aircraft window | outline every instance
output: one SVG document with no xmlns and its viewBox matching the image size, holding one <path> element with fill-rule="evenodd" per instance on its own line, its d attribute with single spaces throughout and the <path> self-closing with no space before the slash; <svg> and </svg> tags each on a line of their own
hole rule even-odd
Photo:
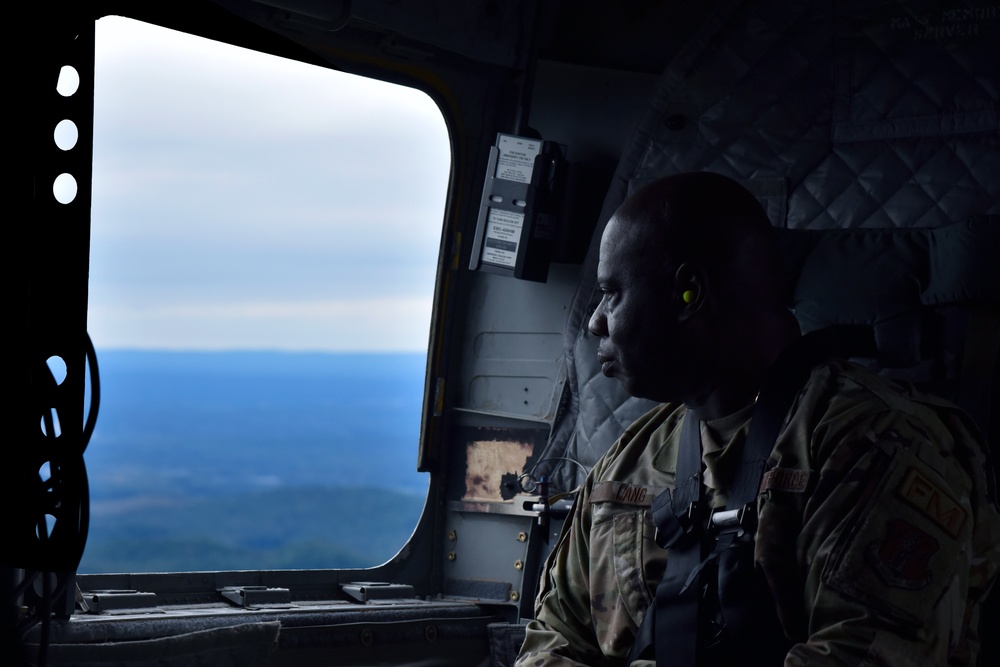
<svg viewBox="0 0 1000 667">
<path fill-rule="evenodd" d="M 46 360 L 46 364 L 56 385 L 61 385 L 65 380 L 67 373 L 67 367 L 64 360 L 58 356 L 51 356 Z"/>
<path fill-rule="evenodd" d="M 74 122 L 68 119 L 64 119 L 57 124 L 54 131 L 54 138 L 55 142 L 60 149 L 64 151 L 71 150 L 76 144 L 78 140 L 78 130 Z"/>
<path fill-rule="evenodd" d="M 68 173 L 64 173 L 57 176 L 53 184 L 53 193 L 57 201 L 62 204 L 69 204 L 75 199 L 78 191 L 77 183 L 74 177 Z"/>
<path fill-rule="evenodd" d="M 378 565 L 397 553 L 413 530 L 424 503 L 428 479 L 415 471 L 430 315 L 451 155 L 446 126 L 438 107 L 420 91 L 270 56 L 117 17 L 98 20 L 96 40 L 94 156 L 90 289 L 88 325 L 100 361 L 101 411 L 86 457 L 91 498 L 90 533 L 80 572 L 116 572 L 361 567 Z"/>
<path fill-rule="evenodd" d="M 76 93 L 79 87 L 80 81 L 79 75 L 75 68 L 68 66 L 63 66 L 60 70 L 59 76 L 57 80 L 56 89 L 59 94 L 65 97 L 69 97 Z"/>
</svg>

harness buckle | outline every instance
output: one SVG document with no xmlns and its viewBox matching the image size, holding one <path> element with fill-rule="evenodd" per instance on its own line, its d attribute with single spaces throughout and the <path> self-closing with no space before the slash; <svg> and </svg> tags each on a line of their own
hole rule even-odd
<svg viewBox="0 0 1000 667">
<path fill-rule="evenodd" d="M 709 519 L 709 528 L 716 530 L 719 534 L 737 532 L 737 538 L 756 529 L 756 506 L 754 502 L 748 502 L 744 506 L 734 509 L 719 508 L 712 510 Z"/>
<path fill-rule="evenodd" d="M 694 530 L 699 525 L 704 515 L 702 504 L 698 501 L 691 501 L 686 508 L 674 513 L 670 491 L 666 490 L 655 499 L 652 508 L 653 521 L 656 528 L 654 538 L 657 544 L 662 548 L 672 548 Z"/>
<path fill-rule="evenodd" d="M 685 511 L 678 517 L 686 533 L 690 533 L 695 526 L 699 523 L 699 519 L 703 516 L 701 501 L 691 501 Z"/>
</svg>

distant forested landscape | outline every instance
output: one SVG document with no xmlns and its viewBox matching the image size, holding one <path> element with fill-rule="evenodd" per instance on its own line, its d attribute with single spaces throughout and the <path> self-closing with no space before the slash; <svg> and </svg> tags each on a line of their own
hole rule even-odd
<svg viewBox="0 0 1000 667">
<path fill-rule="evenodd" d="M 395 554 L 412 532 L 422 511 L 428 476 L 415 472 L 424 376 L 425 354 L 336 354 L 264 352 L 183 352 L 100 350 L 101 403 L 97 427 L 85 455 L 91 494 L 91 527 L 80 572 L 111 572 L 360 567 L 377 565 Z"/>
</svg>

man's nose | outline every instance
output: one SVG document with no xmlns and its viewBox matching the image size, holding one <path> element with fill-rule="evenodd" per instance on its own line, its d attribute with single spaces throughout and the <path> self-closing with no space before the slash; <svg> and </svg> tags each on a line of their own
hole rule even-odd
<svg viewBox="0 0 1000 667">
<path fill-rule="evenodd" d="M 590 333 L 598 337 L 605 337 L 608 335 L 606 318 L 603 311 L 603 299 L 594 311 L 589 320 L 588 327 Z"/>
</svg>

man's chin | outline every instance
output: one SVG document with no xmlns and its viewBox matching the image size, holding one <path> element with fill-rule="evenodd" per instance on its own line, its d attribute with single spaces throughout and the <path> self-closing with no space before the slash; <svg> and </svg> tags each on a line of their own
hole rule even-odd
<svg viewBox="0 0 1000 667">
<path fill-rule="evenodd" d="M 665 402 L 660 399 L 654 398 L 656 391 L 649 387 L 643 387 L 641 383 L 636 382 L 635 378 L 623 372 L 621 368 L 610 362 L 605 362 L 602 366 L 601 370 L 604 375 L 617 381 L 621 386 L 624 391 L 634 398 L 653 400 L 659 402 Z"/>
<path fill-rule="evenodd" d="M 662 387 L 652 387 L 638 383 L 632 378 L 626 376 L 616 375 L 615 377 L 620 383 L 623 389 L 631 396 L 635 398 L 653 401 L 659 403 L 667 403 L 677 400 L 668 395 L 672 392 L 667 391 Z"/>
</svg>

